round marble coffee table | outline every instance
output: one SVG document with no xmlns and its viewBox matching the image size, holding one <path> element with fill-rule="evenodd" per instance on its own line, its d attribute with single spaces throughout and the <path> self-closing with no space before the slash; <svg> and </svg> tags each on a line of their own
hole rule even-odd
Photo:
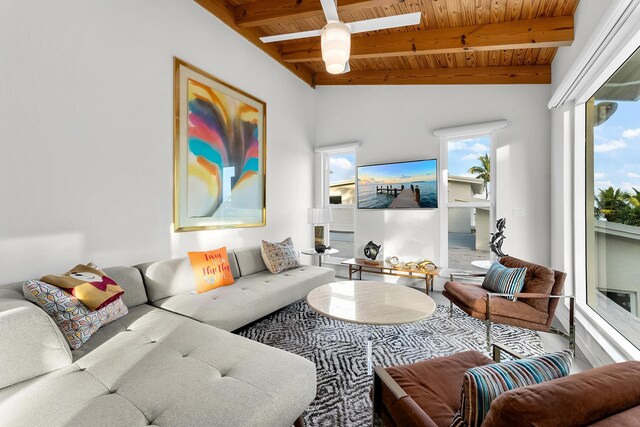
<svg viewBox="0 0 640 427">
<path fill-rule="evenodd" d="M 402 285 L 371 281 L 342 281 L 323 285 L 311 291 L 307 297 L 307 302 L 310 307 L 322 315 L 338 320 L 354 323 L 370 325 L 389 325 L 409 323 L 424 319 L 432 315 L 436 308 L 436 304 L 433 299 L 422 292 Z M 368 334 L 367 353 L 368 371 L 371 375 L 372 334 Z"/>
</svg>

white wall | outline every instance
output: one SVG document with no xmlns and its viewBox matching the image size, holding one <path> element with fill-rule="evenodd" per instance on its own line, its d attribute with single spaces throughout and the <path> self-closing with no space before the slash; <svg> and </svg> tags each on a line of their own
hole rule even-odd
<svg viewBox="0 0 640 427">
<path fill-rule="evenodd" d="M 278 239 L 291 235 L 300 247 L 311 245 L 312 229 L 306 222 L 306 210 L 312 203 L 313 90 L 259 50 L 190 0 L 67 0 L 61 1 L 13 0 L 0 3 L 0 225 L 0 283 L 64 271 L 79 262 L 94 261 L 100 265 L 133 264 L 165 257 L 182 256 L 189 250 L 209 249 L 223 245 L 234 247 L 257 244 L 261 238 Z M 267 226 L 263 228 L 181 233 L 172 232 L 173 93 L 173 55 L 199 67 L 267 102 Z"/>
<path fill-rule="evenodd" d="M 584 0 L 579 2 L 578 7 L 574 16 L 574 40 L 571 46 L 560 47 L 552 63 L 552 94 L 556 89 L 569 70 L 580 53 L 584 50 L 598 23 L 608 9 L 622 0 L 609 0 L 605 1 L 597 0 Z"/>
<path fill-rule="evenodd" d="M 358 165 L 439 157 L 439 139 L 432 134 L 433 129 L 504 119 L 508 120 L 509 128 L 498 131 L 498 188 L 497 217 L 507 217 L 507 239 L 503 248 L 507 253 L 535 262 L 549 264 L 550 189 L 550 115 L 546 107 L 550 94 L 549 85 L 527 85 L 499 86 L 488 85 L 484 86 L 400 86 L 318 87 L 316 97 L 316 144 L 327 145 L 360 140 L 361 146 L 356 155 Z M 440 253 L 439 231 L 442 206 L 437 210 L 371 211 L 357 210 L 355 236 L 356 254 L 361 254 L 364 245 L 370 240 L 383 245 L 383 256 L 397 255 L 408 258 L 429 258 L 441 265 L 446 255 Z M 513 217 L 513 207 L 523 207 L 526 211 L 526 217 Z"/>
</svg>

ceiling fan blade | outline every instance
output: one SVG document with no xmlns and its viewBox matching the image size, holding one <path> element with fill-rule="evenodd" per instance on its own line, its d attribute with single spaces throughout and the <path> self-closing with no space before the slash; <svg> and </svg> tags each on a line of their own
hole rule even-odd
<svg viewBox="0 0 640 427">
<path fill-rule="evenodd" d="M 352 34 L 398 27 L 413 25 L 419 25 L 421 17 L 421 12 L 414 12 L 416 13 L 411 13 L 392 16 L 365 20 L 348 23 L 346 24 L 350 29 Z"/>
<path fill-rule="evenodd" d="M 331 22 L 335 22 L 339 21 L 338 13 L 336 4 L 335 0 L 320 0 L 322 8 L 326 17 L 327 23 Z"/>
<path fill-rule="evenodd" d="M 278 35 L 261 37 L 260 40 L 265 43 L 268 43 L 281 41 L 297 39 L 313 37 L 321 36 L 323 30 L 312 30 L 308 31 L 284 34 Z"/>
</svg>

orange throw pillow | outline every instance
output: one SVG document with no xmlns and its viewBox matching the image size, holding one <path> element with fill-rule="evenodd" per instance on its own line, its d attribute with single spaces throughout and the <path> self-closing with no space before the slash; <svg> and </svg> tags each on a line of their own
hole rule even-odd
<svg viewBox="0 0 640 427">
<path fill-rule="evenodd" d="M 189 252 L 188 254 L 193 271 L 196 284 L 196 293 L 202 293 L 220 287 L 233 284 L 234 280 L 229 261 L 226 246 L 218 249 L 205 252 Z"/>
</svg>

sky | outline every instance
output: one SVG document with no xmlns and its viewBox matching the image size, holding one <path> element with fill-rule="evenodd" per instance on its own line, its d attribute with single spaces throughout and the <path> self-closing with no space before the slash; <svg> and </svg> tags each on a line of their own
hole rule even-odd
<svg viewBox="0 0 640 427">
<path fill-rule="evenodd" d="M 481 156 L 489 153 L 490 141 L 490 136 L 477 137 L 479 138 L 452 141 L 449 142 L 448 159 L 449 176 L 475 177 L 476 176 L 467 172 L 472 166 L 481 165 L 478 159 Z"/>
<path fill-rule="evenodd" d="M 449 175 L 472 177 L 474 176 L 467 171 L 473 166 L 479 164 L 478 157 L 489 152 L 490 138 L 487 136 L 477 138 L 454 141 L 449 143 Z M 355 153 L 339 153 L 330 156 L 330 169 L 331 173 L 330 178 L 331 183 L 353 179 L 355 178 Z"/>
<path fill-rule="evenodd" d="M 640 102 L 618 102 L 618 109 L 607 122 L 595 128 L 594 167 L 594 184 L 597 195 L 599 190 L 612 186 L 628 192 L 633 192 L 632 188 L 640 189 Z M 489 136 L 472 139 L 453 141 L 449 143 L 449 175 L 472 177 L 468 169 L 479 163 L 477 158 L 489 151 L 490 141 Z M 335 154 L 330 157 L 331 182 L 342 181 L 355 178 L 355 153 Z"/>
<path fill-rule="evenodd" d="M 355 152 L 350 153 L 332 154 L 329 159 L 330 161 L 330 183 L 355 179 Z"/>
<path fill-rule="evenodd" d="M 377 183 L 381 184 L 421 182 L 424 181 L 435 181 L 437 174 L 435 160 L 423 160 L 419 161 L 407 162 L 368 166 L 360 168 L 358 176 L 358 182 L 364 184 L 372 184 Z"/>
<path fill-rule="evenodd" d="M 600 189 L 604 189 L 610 186 L 633 193 L 632 187 L 640 190 L 640 102 L 624 102 L 618 101 L 618 107 L 614 114 L 604 123 L 595 128 L 594 135 L 595 139 L 594 150 L 594 181 L 595 193 L 598 194 Z"/>
</svg>

